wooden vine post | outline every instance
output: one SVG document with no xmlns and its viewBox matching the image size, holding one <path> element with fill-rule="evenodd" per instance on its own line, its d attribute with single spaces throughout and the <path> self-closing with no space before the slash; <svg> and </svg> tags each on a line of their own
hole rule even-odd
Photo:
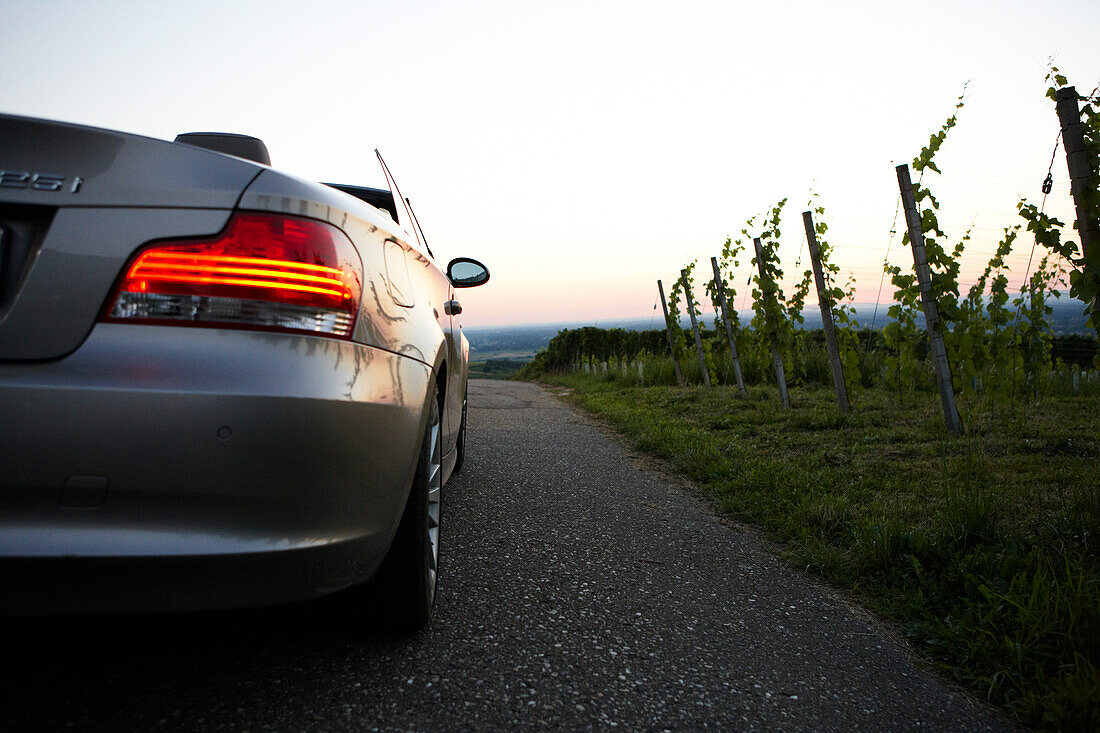
<svg viewBox="0 0 1100 733">
<path fill-rule="evenodd" d="M 946 423 L 950 432 L 957 435 L 963 433 L 963 426 L 956 406 L 949 363 L 940 327 L 941 320 L 938 311 L 938 305 L 931 293 L 931 282 L 919 212 L 917 208 L 908 165 L 903 164 L 896 167 L 897 176 L 904 207 L 905 215 L 925 317 L 930 347 L 929 355 L 932 360 L 938 385 Z"/>
<path fill-rule="evenodd" d="M 1056 109 L 1060 124 L 1071 184 L 1071 193 L 1075 203 L 1076 217 L 1082 253 L 1088 269 L 1091 257 L 1097 257 L 1095 250 L 1100 247 L 1100 218 L 1089 211 L 1086 200 L 1089 183 L 1092 173 L 1088 159 L 1078 101 L 1079 97 L 1074 87 L 1068 86 L 1057 90 L 1055 95 Z M 1094 312 L 1098 303 L 1094 300 L 1093 306 Z"/>
<path fill-rule="evenodd" d="M 813 270 L 833 381 L 840 410 L 844 414 L 849 413 L 849 403 L 840 355 L 831 311 L 832 301 L 827 288 L 820 259 L 820 253 L 811 212 L 806 210 L 803 215 L 808 248 Z"/>
<path fill-rule="evenodd" d="M 784 408 L 790 408 L 790 404 L 785 377 L 784 365 L 774 334 L 769 334 L 769 338 L 772 357 L 782 404 Z M 768 280 L 765 271 L 763 260 L 763 252 L 760 238 L 754 238 L 754 243 L 759 274 L 762 297 L 769 297 L 763 283 Z M 765 319 L 767 312 L 765 307 Z"/>
<path fill-rule="evenodd" d="M 712 266 L 714 277 L 715 291 L 717 295 L 722 320 L 724 324 L 730 351 L 732 365 L 738 390 L 741 396 L 745 396 L 746 392 L 738 353 L 731 324 L 731 318 L 725 296 L 724 287 L 718 263 L 716 257 L 711 257 Z"/>
<path fill-rule="evenodd" d="M 676 376 L 679 387 L 684 387 L 685 383 L 675 349 L 675 342 L 673 337 L 672 326 L 669 319 L 669 313 L 663 287 L 662 281 L 658 278 L 657 283 L 666 325 L 666 332 L 670 350 L 670 354 L 672 358 Z"/>
<path fill-rule="evenodd" d="M 681 271 L 681 282 L 692 327 L 697 352 L 701 368 L 702 377 L 705 387 L 709 389 L 711 386 L 709 375 L 706 365 L 702 342 L 694 310 L 694 303 L 689 281 L 687 268 Z"/>
</svg>

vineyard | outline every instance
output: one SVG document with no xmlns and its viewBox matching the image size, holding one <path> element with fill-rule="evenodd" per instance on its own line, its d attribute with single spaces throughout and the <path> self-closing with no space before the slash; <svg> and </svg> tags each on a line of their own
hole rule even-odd
<svg viewBox="0 0 1100 733">
<path fill-rule="evenodd" d="M 792 227 L 787 198 L 747 221 L 708 263 L 688 262 L 674 278 L 657 283 L 666 329 L 634 332 L 588 328 L 560 332 L 519 375 L 568 388 L 569 398 L 615 423 L 642 448 L 673 463 L 698 482 L 721 509 L 762 528 L 790 561 L 856 593 L 865 603 L 896 621 L 932 660 L 980 697 L 1003 707 L 1029 725 L 1044 728 L 1100 729 L 1100 477 L 1100 377 L 1095 338 L 1100 330 L 1100 109 L 1097 91 L 1081 97 L 1053 67 L 1048 95 L 1057 105 L 1076 208 L 1075 232 L 1045 211 L 1049 179 L 1041 202 L 1017 201 L 1018 223 L 1004 228 L 991 258 L 969 286 L 960 285 L 960 263 L 971 242 L 971 231 L 952 238 L 940 227 L 936 156 L 965 106 L 963 99 L 909 166 L 897 166 L 904 243 L 913 254 L 913 267 L 885 264 L 883 276 L 893 287 L 891 303 L 868 319 L 853 313 L 855 283 L 833 264 L 826 210 L 812 195 L 800 220 L 811 263 L 785 290 L 778 244 L 782 228 Z M 1048 318 L 1056 298 L 1076 298 L 1088 319 L 1089 337 L 1054 337 Z M 805 330 L 802 311 L 817 300 L 824 328 Z M 1010 273 L 1009 256 L 1017 248 L 1029 253 L 1025 273 Z"/>
<path fill-rule="evenodd" d="M 685 315 L 703 325 L 704 311 L 697 297 L 698 261 L 688 262 L 671 284 L 666 303 L 660 282 L 668 339 L 622 334 L 598 338 L 594 333 L 562 334 L 524 373 L 606 368 L 612 363 L 625 378 L 651 383 L 733 384 L 739 371 L 750 384 L 782 375 L 793 385 L 831 382 L 833 370 L 843 372 L 844 391 L 856 397 L 860 388 L 885 388 L 901 393 L 936 389 L 936 365 L 929 355 L 935 341 L 942 341 L 955 393 L 974 399 L 979 409 L 993 410 L 1063 388 L 1064 383 L 1095 384 L 1100 376 L 1078 357 L 1054 361 L 1049 317 L 1052 302 L 1067 294 L 1080 300 L 1093 332 L 1100 332 L 1100 312 L 1092 313 L 1092 304 L 1100 292 L 1100 232 L 1093 233 L 1096 243 L 1088 249 L 1063 236 L 1066 224 L 1044 213 L 1045 204 L 1018 201 L 1019 223 L 1005 229 L 993 255 L 969 289 L 959 286 L 959 264 L 972 237 L 969 231 L 952 242 L 936 218 L 941 204 L 924 178 L 940 174 L 935 159 L 964 104 L 960 96 L 955 110 L 911 164 L 919 180 L 911 186 L 914 218 L 901 238 L 905 246 L 920 238 L 925 284 L 920 283 L 920 268 L 885 267 L 894 290 L 891 304 L 858 324 L 851 305 L 856 286 L 832 264 L 826 211 L 813 195 L 802 217 L 813 260 L 823 276 L 816 293 L 826 325 L 825 338 L 835 340 L 836 362 L 832 369 L 822 344 L 801 325 L 814 282 L 814 271 L 806 268 L 788 293 L 779 284 L 785 275 L 777 254 L 782 225 L 788 227 L 788 199 L 779 200 L 763 217 L 749 218 L 737 238 L 729 237 L 712 261 L 714 277 L 705 277 L 704 293 L 713 310 L 714 331 L 685 331 L 678 326 Z M 1084 203 L 1090 233 L 1098 227 L 1097 169 L 1100 158 L 1100 109 L 1095 91 L 1079 111 L 1089 174 L 1080 182 L 1077 200 Z M 1007 255 L 1021 245 L 1030 250 L 1022 288 L 1010 293 Z M 748 323 L 733 308 L 746 262 L 752 272 Z M 1052 69 L 1051 99 L 1067 82 Z M 932 325 L 927 322 L 924 303 L 933 303 L 938 317 Z M 626 375 L 625 360 L 635 364 Z"/>
</svg>

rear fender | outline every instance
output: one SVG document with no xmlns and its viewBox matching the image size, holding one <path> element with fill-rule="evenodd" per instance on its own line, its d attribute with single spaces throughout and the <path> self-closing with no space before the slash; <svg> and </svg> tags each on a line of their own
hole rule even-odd
<svg viewBox="0 0 1100 733">
<path fill-rule="evenodd" d="M 431 377 L 440 407 L 441 421 L 445 419 L 446 405 L 454 403 L 455 396 L 449 393 L 449 371 L 452 367 L 446 360 L 446 343 L 444 342 L 440 347 L 436 357 Z M 444 441 L 443 449 L 444 453 L 442 460 L 442 478 L 445 485 L 453 471 L 457 458 L 457 452 L 453 444 L 449 449 Z M 429 388 L 424 401 L 424 430 L 426 430 L 432 392 Z"/>
</svg>

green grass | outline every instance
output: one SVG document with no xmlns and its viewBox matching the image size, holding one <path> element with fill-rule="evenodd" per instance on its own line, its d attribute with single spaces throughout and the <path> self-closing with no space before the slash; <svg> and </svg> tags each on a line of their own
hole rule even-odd
<svg viewBox="0 0 1100 733">
<path fill-rule="evenodd" d="M 792 410 L 782 410 L 774 389 L 751 387 L 747 398 L 739 398 L 734 389 L 627 385 L 620 378 L 573 374 L 542 377 L 545 383 L 571 388 L 567 398 L 614 424 L 642 450 L 664 459 L 698 483 L 719 509 L 763 529 L 790 562 L 853 592 L 872 610 L 898 623 L 918 648 L 946 673 L 984 699 L 1002 707 L 1030 726 L 1053 729 L 1100 729 L 1100 396 L 1053 396 L 991 416 L 964 402 L 960 405 L 968 430 L 961 438 L 947 435 L 936 397 L 865 390 L 855 396 L 852 416 L 839 415 L 831 390 L 811 386 L 791 390 Z"/>
</svg>

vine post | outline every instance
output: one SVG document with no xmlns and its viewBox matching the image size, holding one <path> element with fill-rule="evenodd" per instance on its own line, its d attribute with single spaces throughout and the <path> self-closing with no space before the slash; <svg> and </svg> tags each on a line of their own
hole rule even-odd
<svg viewBox="0 0 1100 733">
<path fill-rule="evenodd" d="M 661 302 L 666 324 L 666 331 L 668 342 L 678 384 L 682 389 L 685 385 L 685 382 L 676 353 L 675 342 L 673 336 L 671 323 L 666 299 L 663 287 L 662 281 L 658 278 L 657 283 Z"/>
<path fill-rule="evenodd" d="M 739 394 L 744 397 L 746 393 L 738 352 L 731 323 L 731 319 L 725 296 L 725 290 L 716 256 L 711 258 L 712 267 L 714 275 L 714 284 L 722 319 L 725 329 L 730 350 L 732 365 Z"/>
<path fill-rule="evenodd" d="M 694 336 L 695 345 L 700 363 L 702 376 L 705 387 L 709 389 L 711 387 L 711 383 L 706 363 L 705 355 L 695 312 L 694 297 L 692 293 L 688 270 L 684 268 L 681 272 L 682 286 L 685 294 L 686 302 Z"/>
<path fill-rule="evenodd" d="M 830 363 L 831 371 L 840 411 L 846 415 L 849 411 L 849 403 L 843 371 L 832 315 L 832 299 L 825 281 L 820 259 L 817 239 L 811 211 L 807 211 L 802 214 L 807 240 L 807 245 L 813 269 L 819 304 Z"/>
<path fill-rule="evenodd" d="M 1090 166 L 1076 88 L 1072 86 L 1064 86 L 1055 92 L 1056 109 L 1062 132 L 1063 147 L 1066 153 L 1068 170 L 1071 182 L 1071 191 L 1075 204 L 1077 223 L 1085 269 L 1093 269 L 1095 261 L 1100 258 L 1100 219 L 1088 204 L 1087 198 L 1090 192 L 1090 180 L 1094 174 Z M 1096 299 L 1091 304 L 1092 312 L 1098 312 Z"/>
<path fill-rule="evenodd" d="M 920 215 L 918 211 L 908 165 L 900 164 L 896 168 L 914 262 L 926 323 L 932 360 L 939 389 L 946 422 L 950 432 L 957 435 L 962 433 L 963 426 L 956 406 L 951 374 L 940 325 L 941 321 L 936 301 L 931 292 L 931 280 L 925 247 Z"/>
<path fill-rule="evenodd" d="M 782 404 L 784 408 L 790 408 L 790 402 L 786 382 L 783 362 L 774 333 L 770 333 L 769 338 L 772 357 Z M 761 244 L 761 240 L 758 236 L 754 241 L 757 262 L 760 280 L 760 289 L 763 297 L 769 297 L 763 284 L 768 280 L 764 263 L 764 256 Z"/>
</svg>

